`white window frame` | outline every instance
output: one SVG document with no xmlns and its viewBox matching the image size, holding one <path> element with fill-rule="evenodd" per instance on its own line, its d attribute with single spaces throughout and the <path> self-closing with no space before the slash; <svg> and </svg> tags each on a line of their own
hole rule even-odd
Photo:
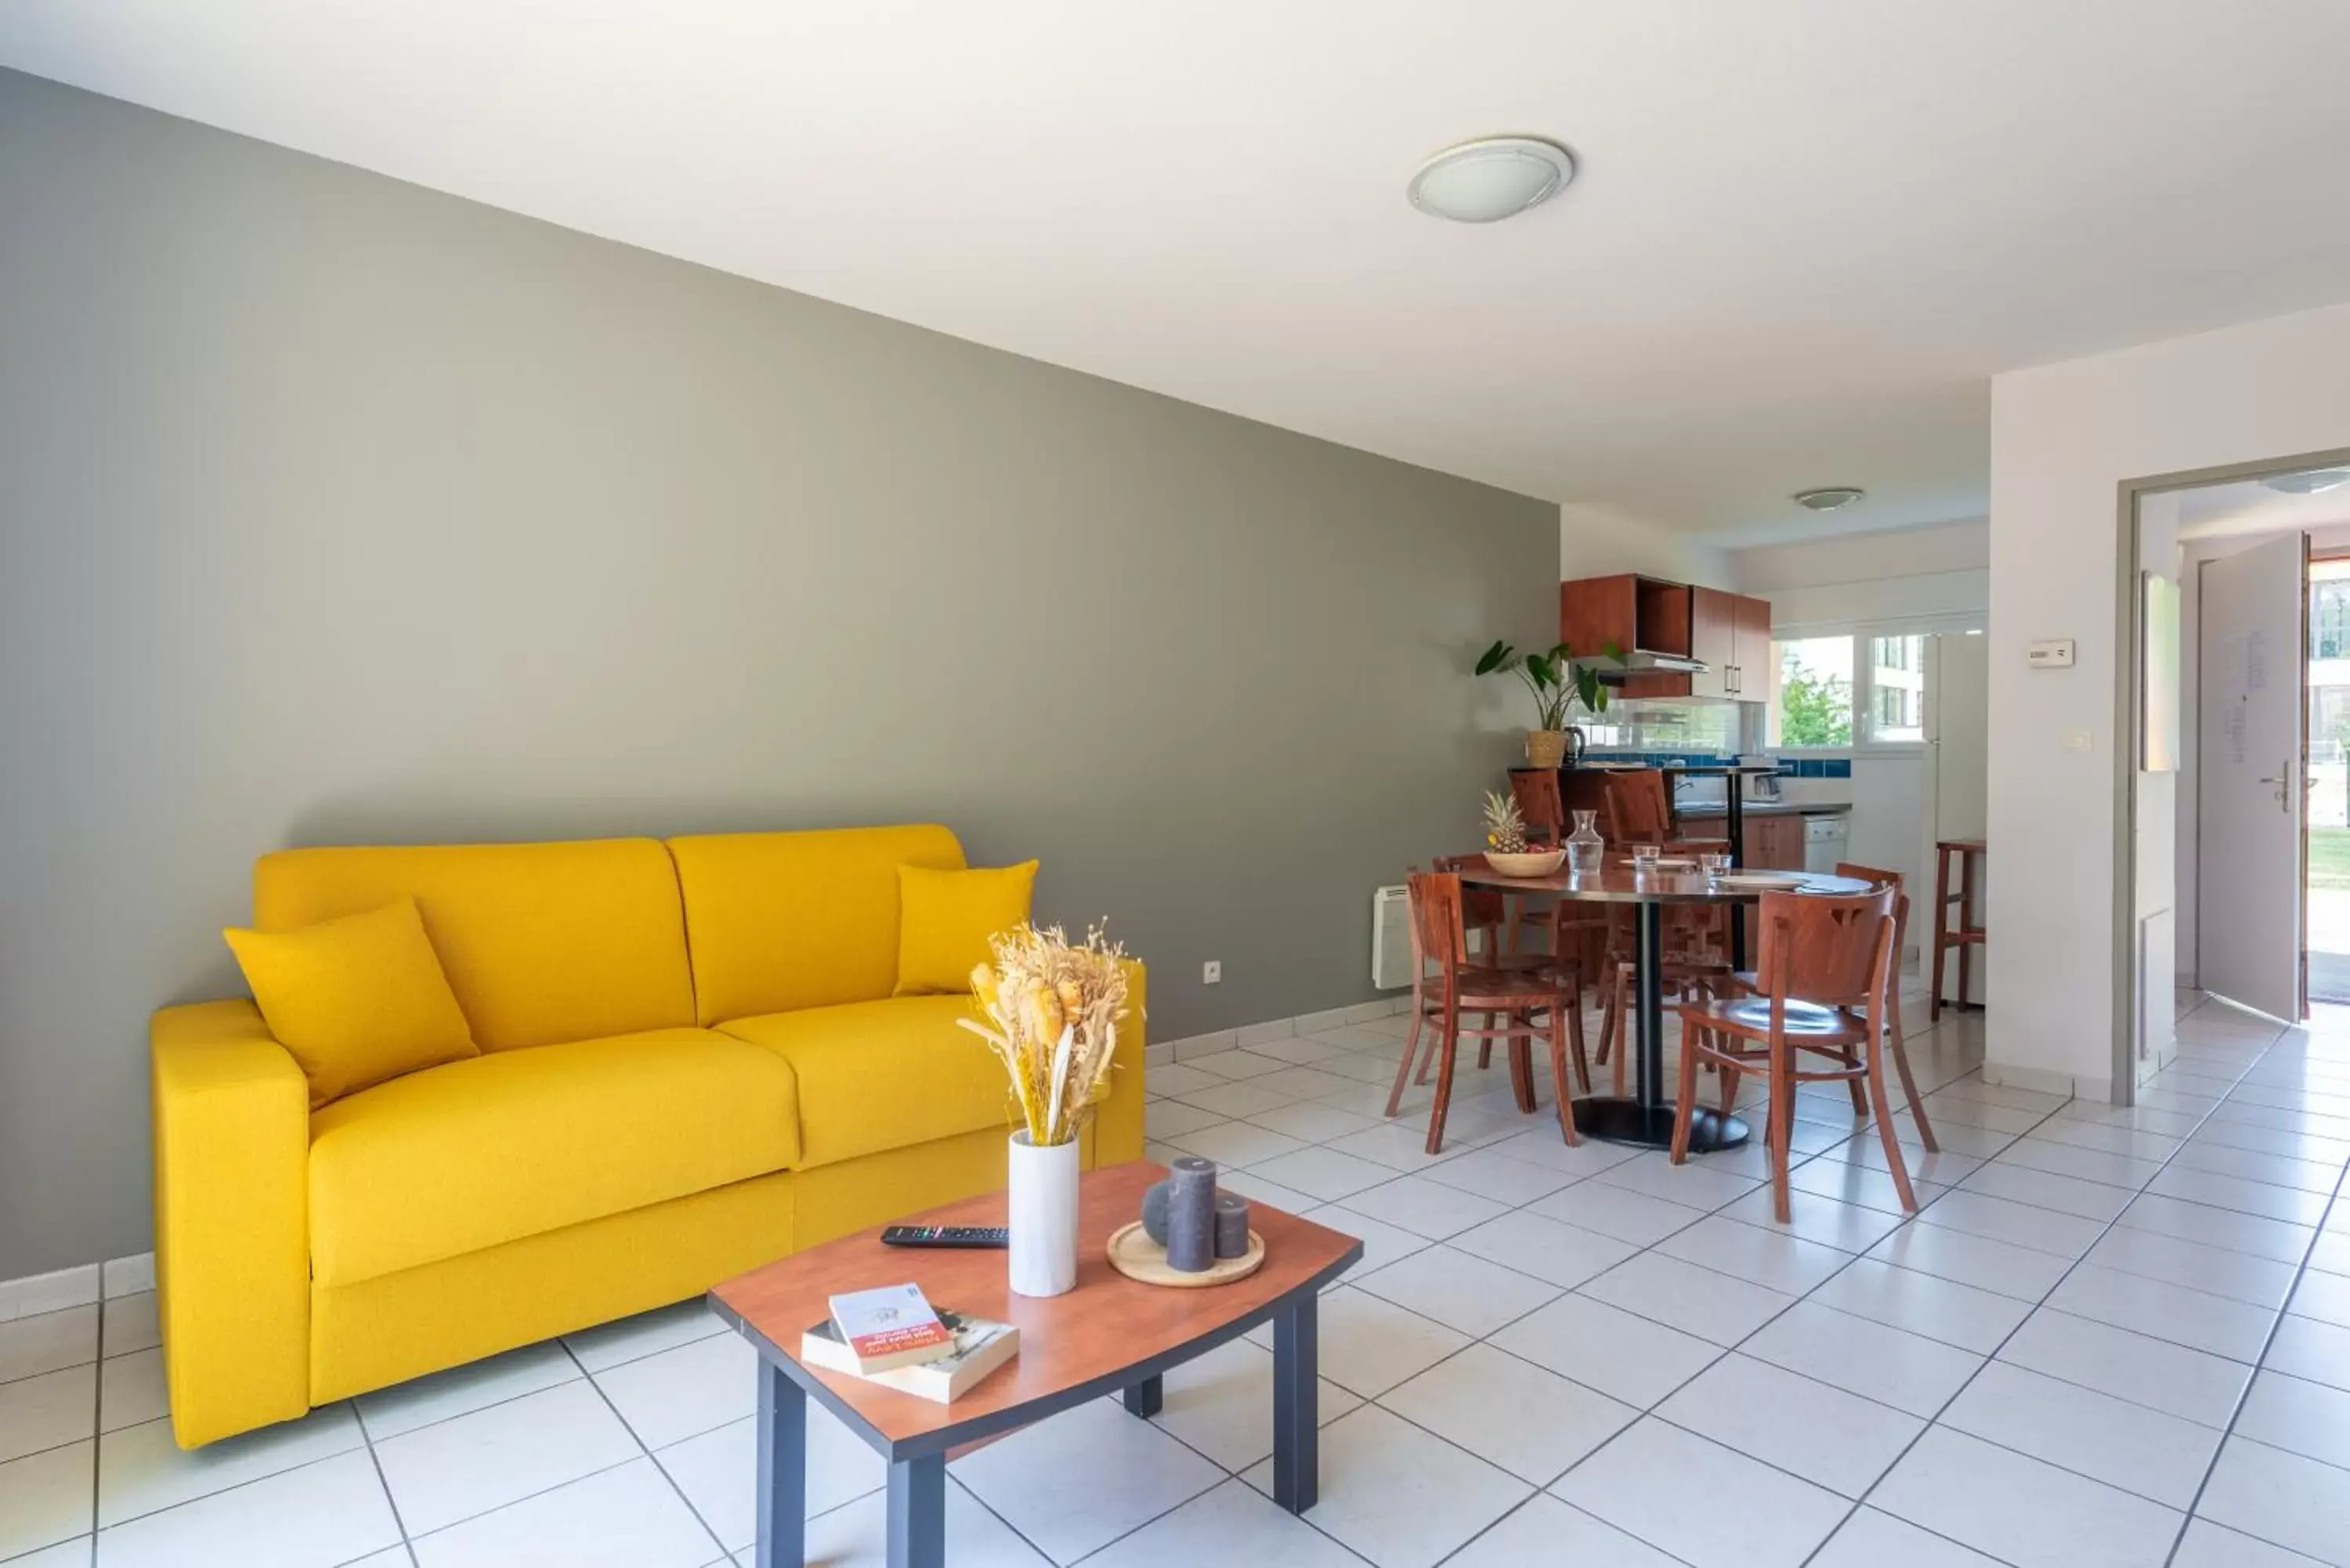
<svg viewBox="0 0 2350 1568">
<path fill-rule="evenodd" d="M 1795 623 L 1773 626 L 1773 660 L 1767 706 L 1766 736 L 1769 751 L 1814 757 L 1914 756 L 1923 748 L 1923 740 L 1872 740 L 1866 738 L 1876 698 L 1873 661 L 1860 649 L 1861 642 L 1870 639 L 1984 631 L 1988 617 L 1975 612 L 1859 621 Z M 1847 745 L 1814 746 L 1785 744 L 1768 734 L 1778 724 L 1780 669 L 1777 649 L 1779 643 L 1834 637 L 1852 639 L 1853 679 L 1853 742 Z M 1921 730 L 1926 718 L 1921 707 Z"/>
</svg>

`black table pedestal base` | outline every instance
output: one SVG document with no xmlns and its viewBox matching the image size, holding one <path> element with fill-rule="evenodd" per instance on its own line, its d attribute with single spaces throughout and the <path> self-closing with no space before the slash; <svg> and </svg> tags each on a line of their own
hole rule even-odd
<svg viewBox="0 0 2350 1568">
<path fill-rule="evenodd" d="M 1579 1134 L 1609 1142 L 1659 1148 L 1670 1146 L 1676 1115 L 1675 1106 L 1669 1103 L 1650 1109 L 1631 1099 L 1600 1097 L 1579 1100 L 1574 1104 L 1575 1124 Z M 1750 1136 L 1749 1125 L 1741 1117 L 1701 1108 L 1693 1116 L 1689 1148 L 1693 1155 L 1742 1147 Z"/>
</svg>

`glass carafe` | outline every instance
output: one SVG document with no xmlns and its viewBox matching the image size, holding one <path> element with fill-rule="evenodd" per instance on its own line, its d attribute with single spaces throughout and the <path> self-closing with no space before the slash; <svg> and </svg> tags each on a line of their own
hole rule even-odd
<svg viewBox="0 0 2350 1568">
<path fill-rule="evenodd" d="M 1573 813 L 1574 826 L 1565 841 L 1569 873 L 1578 875 L 1595 873 L 1601 869 L 1605 849 L 1604 839 L 1595 827 L 1596 811 L 1575 809 Z"/>
</svg>

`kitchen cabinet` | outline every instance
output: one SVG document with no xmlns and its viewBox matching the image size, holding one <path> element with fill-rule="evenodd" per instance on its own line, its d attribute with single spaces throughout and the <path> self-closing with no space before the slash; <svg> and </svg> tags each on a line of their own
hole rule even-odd
<svg viewBox="0 0 2350 1568">
<path fill-rule="evenodd" d="M 1624 675 L 1621 695 L 1763 701 L 1769 699 L 1771 607 L 1767 601 L 1707 587 L 1673 583 L 1631 574 L 1571 580 L 1561 585 L 1561 638 L 1581 659 L 1596 657 L 1607 647 L 1691 657 L 1707 666 L 1703 672 L 1652 670 Z"/>
<path fill-rule="evenodd" d="M 1692 586 L 1690 589 L 1690 654 L 1708 668 L 1687 676 L 1689 696 L 1702 698 L 1728 698 L 1734 695 L 1735 635 L 1735 605 L 1739 597 L 1718 589 Z"/>
<path fill-rule="evenodd" d="M 1690 655 L 1691 589 L 1687 586 L 1630 573 L 1569 581 L 1561 584 L 1560 640 L 1568 646 L 1579 661 L 1596 659 L 1611 646 L 1621 652 L 1642 651 L 1685 656 Z M 1687 696 L 1690 678 L 1684 673 L 1651 671 L 1624 674 L 1618 691 L 1627 697 Z"/>
<path fill-rule="evenodd" d="M 1743 865 L 1750 869 L 1804 870 L 1805 846 L 1803 817 L 1795 813 L 1747 815 L 1743 823 Z M 1679 833 L 1685 840 L 1723 840 L 1726 836 L 1726 820 L 1720 816 L 1684 818 Z"/>
<path fill-rule="evenodd" d="M 1735 673 L 1730 695 L 1740 701 L 1770 701 L 1773 677 L 1772 622 L 1772 607 L 1767 600 L 1733 595 L 1732 668 Z"/>
</svg>

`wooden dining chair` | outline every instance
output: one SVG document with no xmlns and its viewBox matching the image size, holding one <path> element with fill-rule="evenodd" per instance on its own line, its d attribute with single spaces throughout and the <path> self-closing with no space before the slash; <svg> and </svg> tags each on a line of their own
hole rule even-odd
<svg viewBox="0 0 2350 1568">
<path fill-rule="evenodd" d="M 1728 993 L 1731 972 L 1727 922 L 1740 912 L 1733 907 L 1675 906 L 1664 912 L 1662 987 L 1676 1002 Z M 1614 1092 L 1620 1096 L 1625 1091 L 1626 1052 L 1617 1049 L 1617 1038 L 1627 1032 L 1626 1019 L 1637 984 L 1636 930 L 1630 912 L 1618 909 L 1610 919 L 1607 953 L 1596 977 L 1602 1016 L 1595 1060 L 1600 1065 L 1612 1065 Z M 1681 843 L 1667 841 L 1659 845 L 1664 854 L 1692 858 L 1715 847 L 1712 841 Z"/>
<path fill-rule="evenodd" d="M 1887 1046 L 1926 1151 L 1939 1152 L 1908 1059 L 1899 985 L 1901 962 L 1907 950 L 1906 933 L 1909 907 L 1903 873 L 1849 862 L 1836 865 L 1835 875 L 1881 887 L 1890 887 L 1896 894 L 1896 925 L 1894 956 L 1895 981 L 1887 1005 Z"/>
<path fill-rule="evenodd" d="M 1557 1111 L 1565 1143 L 1580 1142 L 1573 1123 L 1568 1054 L 1572 1037 L 1575 1079 L 1587 1090 L 1588 1067 L 1583 1057 L 1581 1031 L 1565 981 L 1553 969 L 1500 969 L 1471 963 L 1466 948 L 1461 883 L 1457 874 L 1440 871 L 1407 877 L 1415 982 L 1412 1020 L 1388 1103 L 1388 1116 L 1396 1116 L 1425 1033 L 1437 1076 L 1425 1148 L 1430 1156 L 1440 1152 L 1453 1083 L 1459 1040 L 1464 1033 L 1487 1044 L 1495 1038 L 1504 1041 L 1516 1099 L 1522 1110 L 1534 1109 L 1531 1056 L 1533 1039 L 1547 1034 Z M 1471 1026 L 1463 1015 L 1479 1014 L 1484 1023 Z M 1547 1014 L 1545 1024 L 1536 1024 L 1536 1014 Z"/>
<path fill-rule="evenodd" d="M 1759 1070 L 1768 1083 L 1767 1139 L 1775 1215 L 1782 1223 L 1790 1219 L 1789 1155 L 1795 1090 L 1801 1083 L 1841 1081 L 1864 1085 L 1900 1203 L 1910 1213 L 1918 1209 L 1883 1085 L 1887 994 L 1895 985 L 1896 892 L 1889 887 L 1846 897 L 1790 892 L 1764 894 L 1761 902 L 1761 957 L 1754 992 L 1677 1008 L 1683 1022 L 1677 1119 L 1669 1157 L 1676 1165 L 1686 1161 L 1700 1062 L 1720 1067 L 1724 1114 L 1735 1104 L 1742 1073 Z"/>
<path fill-rule="evenodd" d="M 1552 769 L 1512 769 L 1508 774 L 1513 797 L 1526 826 L 1530 844 L 1536 841 L 1555 845 L 1564 842 L 1566 820 L 1557 771 Z"/>
<path fill-rule="evenodd" d="M 1480 950 L 1469 957 L 1480 967 L 1544 974 L 1558 981 L 1575 1004 L 1572 1030 L 1579 1060 L 1584 1050 L 1580 1001 L 1583 971 L 1578 953 L 1554 939 L 1547 951 L 1518 951 L 1513 941 L 1504 941 L 1503 932 L 1510 929 L 1507 896 L 1496 889 L 1462 887 L 1463 932 L 1480 934 Z M 1457 875 L 1465 870 L 1485 870 L 1488 863 L 1480 856 L 1436 857 L 1431 863 L 1436 872 Z M 1491 1064 L 1492 1036 L 1481 1037 L 1477 1066 L 1482 1071 Z M 1435 1056 L 1431 1051 L 1423 1060 L 1418 1082 L 1429 1083 Z M 1420 992 L 1416 980 L 1414 1012 L 1420 1012 Z M 1531 1102 L 1520 1107 L 1532 1110 Z"/>
<path fill-rule="evenodd" d="M 1610 844 L 1664 843 L 1674 837 L 1669 787 L 1660 769 L 1611 771 L 1603 782 Z"/>
<path fill-rule="evenodd" d="M 1596 953 L 1596 934 L 1610 929 L 1607 914 L 1560 898 L 1543 905 L 1523 898 L 1509 933 L 1513 952 L 1527 933 L 1541 935 L 1550 953 L 1576 960 L 1582 972 L 1596 972 L 1588 961 Z M 1529 844 L 1539 842 L 1554 846 L 1565 844 L 1568 820 L 1556 770 L 1513 769 L 1508 774 L 1513 795 L 1527 827 Z"/>
</svg>

